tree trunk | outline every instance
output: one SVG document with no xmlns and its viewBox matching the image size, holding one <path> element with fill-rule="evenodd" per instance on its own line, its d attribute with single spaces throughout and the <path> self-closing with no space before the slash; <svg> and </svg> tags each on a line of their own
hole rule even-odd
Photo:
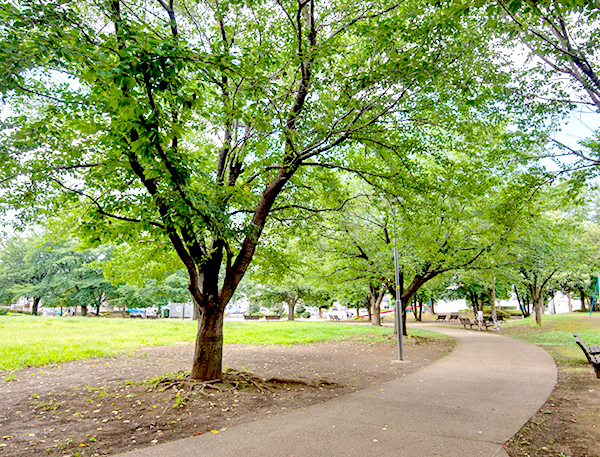
<svg viewBox="0 0 600 457">
<path fill-rule="evenodd" d="M 81 305 L 81 316 L 87 316 L 87 305 Z"/>
<path fill-rule="evenodd" d="M 412 301 L 412 311 L 416 322 L 418 320 L 417 305 L 417 300 L 415 296 Z"/>
<path fill-rule="evenodd" d="M 525 311 L 525 307 L 523 303 L 521 301 L 516 285 L 513 285 L 517 299 L 518 305 L 519 303 L 519 308 L 524 318 L 528 317 Z"/>
<path fill-rule="evenodd" d="M 567 293 L 568 305 L 568 312 L 571 313 L 572 313 L 573 309 L 572 311 L 571 293 L 570 289 Z"/>
<path fill-rule="evenodd" d="M 380 308 L 382 300 L 385 294 L 385 287 L 382 287 L 378 293 L 375 288 L 372 288 L 371 294 L 371 298 L 373 313 L 372 325 L 377 326 L 381 326 L 381 313 L 380 315 L 381 308 Z"/>
<path fill-rule="evenodd" d="M 434 305 L 434 300 L 432 299 L 430 299 L 431 307 L 431 313 L 434 314 L 435 314 Z"/>
<path fill-rule="evenodd" d="M 205 307 L 199 320 L 198 331 L 195 345 L 191 376 L 194 379 L 208 380 L 221 379 L 222 375 L 223 326 L 223 321 L 224 311 L 215 305 Z"/>
<path fill-rule="evenodd" d="M 419 300 L 419 309 L 417 321 L 422 322 L 422 318 L 423 302 L 422 300 Z"/>
<path fill-rule="evenodd" d="M 200 315 L 200 310 L 198 305 L 193 297 L 192 298 L 193 309 L 192 318 L 194 320 L 198 320 Z"/>
<path fill-rule="evenodd" d="M 41 300 L 41 297 L 34 297 L 32 305 L 31 314 L 37 316 L 38 314 L 38 307 Z"/>
<path fill-rule="evenodd" d="M 534 309 L 535 314 L 536 324 L 540 326 L 542 325 L 542 306 L 543 296 L 539 292 L 535 286 L 530 286 L 529 288 L 533 303 Z"/>
<path fill-rule="evenodd" d="M 288 299 L 288 315 L 287 320 L 290 321 L 294 321 L 295 313 L 295 308 L 297 301 L 297 300 L 292 299 Z"/>
</svg>

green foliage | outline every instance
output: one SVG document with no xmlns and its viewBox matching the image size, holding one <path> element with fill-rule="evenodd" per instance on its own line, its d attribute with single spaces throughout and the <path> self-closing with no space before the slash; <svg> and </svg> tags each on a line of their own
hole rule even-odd
<svg viewBox="0 0 600 457">
<path fill-rule="evenodd" d="M 498 309 L 496 311 L 497 316 L 501 316 L 502 318 L 506 320 L 510 319 L 511 315 L 512 314 L 504 310 Z M 484 306 L 483 309 L 483 313 L 486 315 L 491 315 L 492 311 L 490 306 Z M 518 315 L 523 315 L 520 313 L 518 313 Z"/>
<path fill-rule="evenodd" d="M 12 300 L 24 296 L 37 300 L 42 299 L 43 306 L 98 306 L 114 288 L 105 280 L 99 265 L 110 257 L 110 249 L 106 247 L 91 249 L 79 249 L 79 243 L 76 239 L 56 240 L 46 237 L 33 236 L 26 239 L 12 238 L 5 240 L 0 248 L 0 280 L 6 293 L 9 291 Z"/>
</svg>

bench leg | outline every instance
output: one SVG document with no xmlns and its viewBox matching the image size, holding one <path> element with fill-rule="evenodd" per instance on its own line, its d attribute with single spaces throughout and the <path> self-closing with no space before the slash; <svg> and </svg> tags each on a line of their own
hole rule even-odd
<svg viewBox="0 0 600 457">
<path fill-rule="evenodd" d="M 596 374 L 597 378 L 600 379 L 600 366 L 594 366 L 594 367 Z"/>
</svg>

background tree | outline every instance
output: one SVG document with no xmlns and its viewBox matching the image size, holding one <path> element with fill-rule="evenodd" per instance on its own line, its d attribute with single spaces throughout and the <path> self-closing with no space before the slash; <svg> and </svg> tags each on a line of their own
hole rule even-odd
<svg viewBox="0 0 600 457">
<path fill-rule="evenodd" d="M 523 69 L 528 76 L 529 82 L 525 87 L 533 97 L 537 97 L 565 112 L 576 110 L 590 114 L 597 112 L 600 107 L 600 65 L 596 42 L 600 27 L 598 19 L 598 5 L 591 1 L 571 1 L 497 0 L 489 11 L 497 21 L 497 30 L 505 35 L 507 44 L 514 48 L 525 46 L 529 57 Z M 573 154 L 583 161 L 582 167 L 600 165 L 600 148 L 599 131 L 591 130 L 592 136 L 581 140 L 578 147 L 564 144 L 551 137 L 551 142 L 562 150 Z"/>
</svg>

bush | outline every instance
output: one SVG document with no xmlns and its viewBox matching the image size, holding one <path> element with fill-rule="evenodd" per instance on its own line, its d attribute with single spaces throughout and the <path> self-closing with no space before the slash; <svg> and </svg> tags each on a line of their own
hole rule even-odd
<svg viewBox="0 0 600 457">
<path fill-rule="evenodd" d="M 308 318 L 307 319 L 311 317 L 311 313 L 307 311 L 303 313 L 302 312 L 302 317 L 304 318 Z"/>
<path fill-rule="evenodd" d="M 509 308 L 511 309 L 503 309 L 503 311 L 509 313 L 511 317 L 512 316 L 516 316 L 520 317 L 523 315 L 521 311 L 519 309 L 513 308 Z"/>
<path fill-rule="evenodd" d="M 0 315 L 4 315 L 8 314 L 9 310 L 10 309 L 6 308 L 0 307 Z"/>
<path fill-rule="evenodd" d="M 497 316 L 502 316 L 502 318 L 506 319 L 510 319 L 511 315 L 511 314 L 504 310 L 497 308 L 496 312 Z M 483 311 L 485 315 L 491 315 L 492 311 L 491 310 L 491 306 L 483 306 Z M 517 314 L 521 316 L 521 313 Z"/>
</svg>

